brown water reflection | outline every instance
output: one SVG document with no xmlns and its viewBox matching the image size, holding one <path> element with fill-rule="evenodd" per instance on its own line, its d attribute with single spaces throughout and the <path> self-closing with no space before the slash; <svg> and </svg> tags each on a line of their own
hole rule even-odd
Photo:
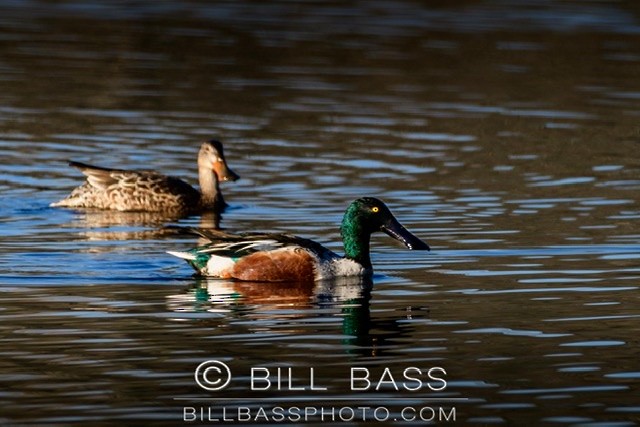
<svg viewBox="0 0 640 427">
<path fill-rule="evenodd" d="M 69 223 L 69 227 L 85 229 L 77 234 L 84 237 L 88 240 L 137 240 L 154 239 L 180 235 L 180 230 L 165 226 L 182 218 L 181 215 L 173 216 L 157 212 L 123 212 L 110 210 L 88 209 L 77 209 L 74 214 L 75 218 Z M 198 227 L 219 229 L 223 212 L 205 212 L 198 216 Z"/>
<path fill-rule="evenodd" d="M 448 389 L 438 393 L 386 389 L 365 395 L 372 405 L 388 405 L 395 419 L 403 406 L 422 406 L 434 395 L 457 407 L 457 425 L 637 425 L 640 412 L 638 351 L 640 175 L 638 121 L 640 114 L 640 12 L 633 2 L 541 1 L 503 2 L 479 1 L 445 2 L 163 2 L 157 3 L 11 2 L 0 5 L 0 253 L 0 424 L 181 425 L 183 405 L 209 405 L 196 399 L 216 397 L 194 384 L 194 368 L 207 359 L 225 360 L 239 378 L 224 391 L 230 405 L 259 405 L 246 394 L 250 367 L 296 367 L 298 381 L 314 365 L 327 394 L 296 393 L 295 397 L 352 406 L 363 403 L 349 388 L 347 374 L 352 366 L 366 366 L 378 373 L 385 368 L 442 366 L 447 370 Z M 428 240 L 434 249 L 427 255 L 402 250 L 383 237 L 373 239 L 374 286 L 289 287 L 194 280 L 190 268 L 164 252 L 195 246 L 195 239 L 165 232 L 164 225 L 198 226 L 219 225 L 231 231 L 280 231 L 317 239 L 340 253 L 338 224 L 348 202 L 363 195 L 380 196 L 409 229 Z M 221 218 L 162 219 L 151 216 L 47 208 L 79 182 L 65 160 L 159 170 L 194 181 L 192 141 L 219 137 L 242 180 L 222 189 L 230 206 Z M 273 390 L 259 398 L 293 397 Z"/>
</svg>

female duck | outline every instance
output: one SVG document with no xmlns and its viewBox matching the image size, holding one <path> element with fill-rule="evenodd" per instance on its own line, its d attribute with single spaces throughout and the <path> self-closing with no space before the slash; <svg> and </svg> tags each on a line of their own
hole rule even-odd
<svg viewBox="0 0 640 427">
<path fill-rule="evenodd" d="M 218 181 L 235 181 L 240 177 L 227 167 L 222 145 L 219 141 L 211 140 L 202 144 L 198 154 L 198 164 L 200 191 L 178 178 L 160 174 L 154 171 L 135 171 L 103 168 L 71 161 L 70 165 L 77 168 L 87 176 L 87 181 L 72 191 L 68 197 L 50 205 L 54 207 L 89 208 L 109 209 L 121 211 L 135 211 L 164 212 L 168 214 L 189 214 L 209 210 L 218 210 L 226 206 L 218 185 Z"/>
<path fill-rule="evenodd" d="M 190 229 L 194 232 L 211 240 L 209 244 L 184 252 L 168 252 L 173 255 L 184 259 L 201 275 L 252 281 L 316 281 L 338 277 L 371 275 L 372 271 L 369 246 L 371 234 L 376 231 L 382 231 L 405 244 L 410 250 L 429 250 L 429 246 L 404 228 L 396 219 L 385 204 L 377 198 L 365 197 L 356 200 L 349 205 L 342 220 L 341 233 L 346 254 L 343 258 L 315 241 L 287 234 L 249 234 L 235 235 L 213 230 Z"/>
</svg>

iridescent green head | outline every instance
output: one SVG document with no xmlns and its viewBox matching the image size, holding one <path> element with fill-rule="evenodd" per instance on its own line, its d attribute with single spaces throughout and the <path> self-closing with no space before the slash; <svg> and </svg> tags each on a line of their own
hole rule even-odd
<svg viewBox="0 0 640 427">
<path fill-rule="evenodd" d="M 371 268 L 369 253 L 369 247 L 370 237 L 373 232 L 380 231 L 384 232 L 395 239 L 400 241 L 411 250 L 429 250 L 429 245 L 408 231 L 405 227 L 401 225 L 388 208 L 381 200 L 371 197 L 363 197 L 352 202 L 348 207 L 342 220 L 341 233 L 344 244 L 346 257 L 355 260 L 367 268 Z"/>
</svg>

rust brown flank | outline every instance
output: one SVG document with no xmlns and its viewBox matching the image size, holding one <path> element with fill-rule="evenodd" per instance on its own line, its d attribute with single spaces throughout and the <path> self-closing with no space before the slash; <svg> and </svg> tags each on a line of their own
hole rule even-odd
<svg viewBox="0 0 640 427">
<path fill-rule="evenodd" d="M 242 280 L 255 281 L 313 281 L 315 277 L 314 264 L 314 257 L 304 250 L 287 250 L 283 251 L 257 252 L 241 258 L 234 266 L 232 277 Z"/>
</svg>

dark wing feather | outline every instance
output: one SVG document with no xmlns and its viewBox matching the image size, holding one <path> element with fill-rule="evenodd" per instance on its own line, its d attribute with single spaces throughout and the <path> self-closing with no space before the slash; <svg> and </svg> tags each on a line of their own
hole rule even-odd
<svg viewBox="0 0 640 427">
<path fill-rule="evenodd" d="M 98 188 L 105 189 L 110 186 L 117 183 L 119 179 L 117 178 L 116 174 L 126 172 L 123 170 L 104 168 L 83 163 L 74 161 L 69 161 L 69 165 L 78 169 L 85 175 L 86 175 L 89 183 Z"/>
<path fill-rule="evenodd" d="M 238 257 L 262 250 L 273 250 L 284 247 L 293 246 L 298 246 L 306 249 L 314 253 L 323 259 L 337 256 L 334 252 L 315 241 L 290 234 L 280 233 L 248 233 L 234 234 L 219 230 L 193 227 L 180 227 L 183 232 L 208 239 L 211 242 L 198 248 L 198 252 L 216 253 L 222 256 Z"/>
</svg>

